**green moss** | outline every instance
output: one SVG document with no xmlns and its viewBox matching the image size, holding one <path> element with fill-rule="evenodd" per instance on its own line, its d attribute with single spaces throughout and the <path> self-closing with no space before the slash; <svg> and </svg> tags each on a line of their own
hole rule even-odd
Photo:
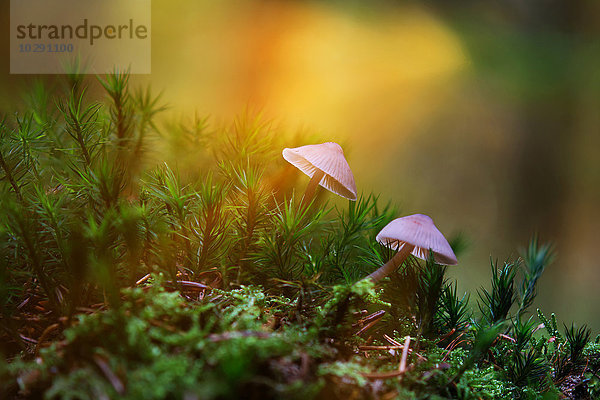
<svg viewBox="0 0 600 400">
<path fill-rule="evenodd" d="M 318 374 L 319 376 L 330 375 L 334 375 L 343 378 L 352 384 L 363 386 L 367 383 L 367 380 L 361 373 L 369 372 L 369 367 L 357 361 L 336 361 L 336 362 L 319 365 Z"/>
</svg>

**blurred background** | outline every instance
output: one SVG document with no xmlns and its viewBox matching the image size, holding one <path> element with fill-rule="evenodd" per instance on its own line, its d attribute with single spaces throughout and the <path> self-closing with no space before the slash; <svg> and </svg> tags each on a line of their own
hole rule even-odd
<svg viewBox="0 0 600 400">
<path fill-rule="evenodd" d="M 152 0 L 152 75 L 134 77 L 134 83 L 151 84 L 170 106 L 170 117 L 210 115 L 212 120 L 227 122 L 247 109 L 258 110 L 275 122 L 283 135 L 304 132 L 342 143 L 360 190 L 380 194 L 382 200 L 397 204 L 402 214 L 423 213 L 430 215 L 444 234 L 464 233 L 470 245 L 450 274 L 458 279 L 459 289 L 472 291 L 489 284 L 490 258 L 501 261 L 515 256 L 536 231 L 542 241 L 553 241 L 558 255 L 541 280 L 537 305 L 558 315 L 559 321 L 572 321 L 600 330 L 600 265 L 597 254 L 600 242 L 600 2 L 594 0 L 404 1 L 214 1 Z M 1 18 L 0 111 L 12 113 L 22 91 L 36 76 L 9 75 L 9 1 L 3 0 Z"/>
</svg>

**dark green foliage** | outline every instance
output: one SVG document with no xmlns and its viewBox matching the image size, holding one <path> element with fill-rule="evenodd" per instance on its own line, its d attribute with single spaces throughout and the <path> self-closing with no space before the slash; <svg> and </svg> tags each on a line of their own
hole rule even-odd
<svg viewBox="0 0 600 400">
<path fill-rule="evenodd" d="M 458 382 L 465 372 L 470 369 L 485 356 L 488 351 L 497 339 L 498 335 L 502 329 L 502 325 L 497 324 L 490 327 L 479 327 L 474 335 L 472 346 L 469 353 L 469 356 L 465 359 L 455 375 L 450 379 L 449 384 Z"/>
<path fill-rule="evenodd" d="M 283 202 L 275 208 L 270 216 L 270 225 L 274 228 L 263 234 L 258 244 L 259 249 L 254 258 L 262 281 L 266 280 L 268 276 L 287 281 L 299 279 L 305 270 L 306 259 L 303 245 L 308 239 L 309 235 L 322 216 L 321 212 L 311 216 L 308 209 L 299 207 L 292 199 Z"/>
<path fill-rule="evenodd" d="M 533 387 L 540 390 L 547 390 L 550 382 L 550 364 L 541 351 L 539 347 L 534 345 L 534 338 L 533 334 L 536 327 L 534 322 L 531 317 L 528 321 L 523 322 L 519 319 L 513 320 L 510 332 L 512 332 L 512 340 L 508 339 L 500 349 L 495 354 L 503 368 L 504 374 L 513 384 L 519 388 L 523 388 L 527 386 Z"/>
<path fill-rule="evenodd" d="M 515 279 L 518 267 L 518 263 L 514 262 L 506 262 L 500 270 L 496 263 L 491 262 L 492 276 L 492 287 L 490 292 L 486 289 L 482 289 L 479 294 L 481 302 L 479 303 L 479 307 L 487 323 L 493 325 L 506 319 L 511 308 L 516 300 L 515 285 Z"/>
<path fill-rule="evenodd" d="M 417 313 L 416 299 L 416 295 L 419 285 L 421 267 L 413 256 L 409 256 L 402 266 L 398 268 L 395 272 L 389 275 L 384 282 L 384 290 L 381 297 L 383 301 L 387 302 L 391 305 L 387 311 L 390 317 L 386 319 L 390 329 L 404 333 L 407 326 L 413 326 L 413 316 Z M 385 261 L 380 262 L 381 266 L 396 253 L 391 249 L 378 243 L 373 245 Z"/>
<path fill-rule="evenodd" d="M 542 312 L 538 308 L 537 313 L 539 318 L 550 337 L 554 337 L 564 340 L 558 329 L 558 326 L 555 314 L 553 312 L 549 321 Z"/>
<path fill-rule="evenodd" d="M 530 342 L 532 339 L 534 330 L 536 329 L 535 323 L 531 317 L 527 322 L 523 322 L 519 319 L 512 320 L 512 333 L 514 341 L 515 347 L 518 351 L 523 350 Z"/>
<path fill-rule="evenodd" d="M 416 321 L 419 331 L 426 336 L 431 336 L 434 332 L 434 319 L 440 310 L 440 297 L 442 294 L 445 281 L 444 275 L 447 267 L 436 264 L 434 261 L 432 252 L 430 254 L 424 268 L 420 272 L 415 299 L 416 310 Z"/>
<path fill-rule="evenodd" d="M 314 271 L 322 274 L 323 280 L 328 283 L 341 281 L 351 283 L 365 276 L 365 272 L 371 272 L 371 268 L 380 265 L 381 257 L 365 258 L 365 254 L 374 254 L 363 250 L 374 243 L 372 239 L 380 229 L 392 219 L 390 207 L 386 206 L 383 210 L 379 211 L 378 204 L 378 198 L 372 195 L 366 196 L 360 195 L 356 202 L 348 201 L 347 210 L 336 208 L 335 222 L 330 225 L 328 234 L 321 242 L 321 255 L 315 260 Z M 363 261 L 367 261 L 366 269 Z"/>
<path fill-rule="evenodd" d="M 58 306 L 56 296 L 53 289 L 56 284 L 51 283 L 51 272 L 49 266 L 45 263 L 47 255 L 43 251 L 38 244 L 42 242 L 42 238 L 37 221 L 35 221 L 27 208 L 18 203 L 4 202 L 4 209 L 6 221 L 4 223 L 16 245 L 15 259 L 20 265 L 22 263 L 29 266 L 36 277 L 45 295 L 51 303 L 53 309 L 57 312 Z"/>
<path fill-rule="evenodd" d="M 513 351 L 508 363 L 504 368 L 508 378 L 512 382 L 519 387 L 530 385 L 537 388 L 546 389 L 548 384 L 548 377 L 550 368 L 545 359 L 534 349 L 530 349 L 526 352 L 518 351 Z"/>
<path fill-rule="evenodd" d="M 541 276 L 546 266 L 552 262 L 554 255 L 550 244 L 539 245 L 536 235 L 531 240 L 528 247 L 523 256 L 525 266 L 520 291 L 521 298 L 519 306 L 518 314 L 520 314 L 528 308 L 532 304 L 536 294 L 536 283 Z"/>
<path fill-rule="evenodd" d="M 115 135 L 116 139 L 115 143 L 117 147 L 121 147 L 128 146 L 133 139 L 133 107 L 128 88 L 129 74 L 121 72 L 115 71 L 115 73 L 108 75 L 105 80 L 100 79 L 100 82 L 108 94 L 112 102 L 110 110 L 111 133 Z"/>
<path fill-rule="evenodd" d="M 442 290 L 439 301 L 439 309 L 436 318 L 436 324 L 441 333 L 447 333 L 453 331 L 459 332 L 464 330 L 468 327 L 471 314 L 470 309 L 468 305 L 469 301 L 469 297 L 466 292 L 461 298 L 457 293 L 456 282 L 452 283 L 447 283 Z"/>
<path fill-rule="evenodd" d="M 231 204 L 232 222 L 231 228 L 235 231 L 235 240 L 230 253 L 231 264 L 237 268 L 237 281 L 245 278 L 249 280 L 258 273 L 251 259 L 251 254 L 258 254 L 260 250 L 259 241 L 260 232 L 269 226 L 269 209 L 268 205 L 270 200 L 268 191 L 261 185 L 262 171 L 257 167 L 249 167 L 244 169 L 234 168 L 224 168 L 223 172 L 232 183 L 232 189 L 234 200 Z"/>
<path fill-rule="evenodd" d="M 85 90 L 78 95 L 72 91 L 66 103 L 60 102 L 58 107 L 62 114 L 66 125 L 65 130 L 73 141 L 84 165 L 89 168 L 95 159 L 101 143 L 103 139 L 102 135 L 97 135 L 101 128 L 99 125 L 98 113 L 101 106 L 98 102 L 85 106 L 84 99 Z"/>
<path fill-rule="evenodd" d="M 230 221 L 228 219 L 225 200 L 226 193 L 228 189 L 227 184 L 219 183 L 213 183 L 212 177 L 208 176 L 201 186 L 196 195 L 198 201 L 201 206 L 197 216 L 195 216 L 192 225 L 192 230 L 198 241 L 197 261 L 193 271 L 196 273 L 206 270 L 218 263 L 225 255 L 228 250 L 226 233 L 229 228 Z"/>
<path fill-rule="evenodd" d="M 569 356 L 571 360 L 575 365 L 581 362 L 583 357 L 583 351 L 585 347 L 590 340 L 591 332 L 587 326 L 583 326 L 579 328 L 577 328 L 572 324 L 569 329 L 565 324 L 565 337 L 568 345 L 569 351 Z"/>
<path fill-rule="evenodd" d="M 149 86 L 144 89 L 140 88 L 134 92 L 132 99 L 136 113 L 134 116 L 134 122 L 137 126 L 138 132 L 132 152 L 132 158 L 139 160 L 145 153 L 149 152 L 149 147 L 148 143 L 152 138 L 147 136 L 152 132 L 157 132 L 158 128 L 155 123 L 155 117 L 168 108 L 161 104 L 161 94 L 154 96 Z"/>
<path fill-rule="evenodd" d="M 19 148 L 19 141 L 15 131 L 7 126 L 5 117 L 0 122 L 0 164 L 2 175 L 2 180 L 7 183 L 19 202 L 23 202 L 23 196 L 21 188 L 21 181 L 27 170 L 27 154 L 24 155 Z"/>
</svg>

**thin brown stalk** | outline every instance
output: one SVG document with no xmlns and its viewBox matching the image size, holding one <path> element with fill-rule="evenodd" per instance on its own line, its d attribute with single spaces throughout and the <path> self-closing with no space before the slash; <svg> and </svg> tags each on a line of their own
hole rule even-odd
<svg viewBox="0 0 600 400">
<path fill-rule="evenodd" d="M 404 346 L 401 359 L 399 365 L 399 372 L 403 373 L 406 369 L 406 365 L 409 348 L 411 339 L 410 336 L 407 336 L 404 343 Z"/>
</svg>

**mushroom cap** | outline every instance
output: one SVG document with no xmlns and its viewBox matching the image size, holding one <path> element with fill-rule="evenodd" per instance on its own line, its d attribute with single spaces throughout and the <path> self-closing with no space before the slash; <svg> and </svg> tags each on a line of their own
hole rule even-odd
<svg viewBox="0 0 600 400">
<path fill-rule="evenodd" d="M 434 224 L 432 219 L 428 216 L 421 214 L 416 214 L 393 220 L 380 231 L 376 237 L 377 241 L 386 246 L 397 250 L 402 246 L 407 243 L 414 246 L 412 254 L 417 257 L 426 260 L 431 249 L 436 263 L 444 265 L 456 265 L 457 261 L 456 257 L 448 242 Z"/>
<path fill-rule="evenodd" d="M 295 148 L 284 148 L 282 154 L 285 159 L 311 178 L 317 170 L 323 171 L 325 175 L 319 184 L 334 193 L 353 201 L 357 200 L 357 190 L 353 174 L 344 156 L 342 148 L 336 143 L 330 142 L 319 144 L 307 145 Z"/>
</svg>

